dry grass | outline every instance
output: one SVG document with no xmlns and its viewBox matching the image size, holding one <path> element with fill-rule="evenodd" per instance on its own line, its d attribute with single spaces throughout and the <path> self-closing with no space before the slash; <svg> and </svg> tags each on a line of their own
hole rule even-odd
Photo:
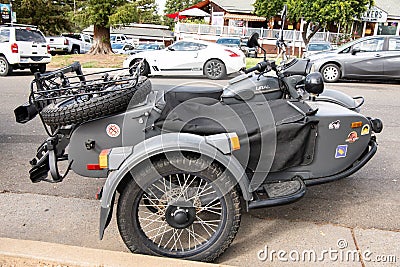
<svg viewBox="0 0 400 267">
<path fill-rule="evenodd" d="M 83 68 L 121 68 L 123 62 L 127 56 L 125 55 L 118 55 L 114 54 L 110 55 L 95 55 L 82 54 L 78 55 L 59 55 L 53 56 L 51 62 L 46 66 L 49 68 L 59 68 L 67 66 L 71 64 L 76 61 L 80 62 Z"/>
</svg>

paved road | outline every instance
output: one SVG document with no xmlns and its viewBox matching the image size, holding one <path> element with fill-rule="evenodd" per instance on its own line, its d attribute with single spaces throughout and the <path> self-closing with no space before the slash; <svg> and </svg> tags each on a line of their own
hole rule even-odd
<svg viewBox="0 0 400 267">
<path fill-rule="evenodd" d="M 263 248 L 263 244 L 271 243 L 284 246 L 276 240 L 281 240 L 289 232 L 298 236 L 294 239 L 301 243 L 301 234 L 306 234 L 312 231 L 333 235 L 343 232 L 343 236 L 351 240 L 356 233 L 353 229 L 369 229 L 386 230 L 393 233 L 400 232 L 400 169 L 398 165 L 400 161 L 400 142 L 398 138 L 400 131 L 400 83 L 368 83 L 346 82 L 327 85 L 329 88 L 341 90 L 352 95 L 364 95 L 366 102 L 362 111 L 365 115 L 382 118 L 385 126 L 383 133 L 378 136 L 379 147 L 377 154 L 369 164 L 351 177 L 329 184 L 311 187 L 303 199 L 293 204 L 280 207 L 252 211 L 243 217 L 243 226 L 231 248 L 222 256 L 219 262 L 236 265 L 253 265 L 252 261 L 248 262 L 247 252 L 255 256 L 257 251 Z M 126 250 L 119 237 L 113 220 L 104 241 L 97 241 L 98 209 L 99 203 L 93 199 L 98 189 L 104 183 L 103 179 L 84 178 L 71 173 L 65 181 L 59 184 L 40 183 L 32 184 L 28 178 L 29 161 L 34 155 L 36 148 L 45 137 L 45 133 L 38 119 L 23 125 L 15 123 L 12 110 L 18 105 L 26 101 L 29 94 L 29 86 L 32 76 L 28 73 L 20 72 L 12 77 L 0 77 L 1 104 L 0 109 L 0 187 L 0 237 L 6 237 L 47 241 L 115 250 Z M 184 83 L 205 86 L 223 86 L 227 81 L 212 82 L 205 79 L 152 78 L 154 88 L 170 87 Z M 324 229 L 325 225 L 335 225 L 335 231 Z M 397 237 L 392 245 L 400 248 L 400 241 Z"/>
</svg>

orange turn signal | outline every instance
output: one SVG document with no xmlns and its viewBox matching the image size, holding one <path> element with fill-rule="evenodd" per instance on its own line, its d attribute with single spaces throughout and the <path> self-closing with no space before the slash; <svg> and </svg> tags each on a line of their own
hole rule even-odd
<svg viewBox="0 0 400 267">
<path fill-rule="evenodd" d="M 363 123 L 360 121 L 356 122 L 354 122 L 351 124 L 351 128 L 359 128 L 363 126 Z"/>
<path fill-rule="evenodd" d="M 100 168 L 104 169 L 107 168 L 108 168 L 108 156 L 111 150 L 112 149 L 105 149 L 104 151 L 103 149 L 99 155 L 99 164 Z"/>
<path fill-rule="evenodd" d="M 240 148 L 240 144 L 239 139 L 237 135 L 236 135 L 232 137 L 230 137 L 231 147 L 232 147 L 232 151 L 239 150 Z"/>
</svg>

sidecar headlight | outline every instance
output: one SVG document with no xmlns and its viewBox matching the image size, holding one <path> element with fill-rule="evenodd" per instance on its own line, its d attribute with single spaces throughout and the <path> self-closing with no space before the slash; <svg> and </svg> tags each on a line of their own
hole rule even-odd
<svg viewBox="0 0 400 267">
<path fill-rule="evenodd" d="M 371 127 L 373 131 L 373 132 L 378 133 L 380 133 L 383 129 L 383 124 L 381 120 L 377 118 L 373 118 L 375 119 L 370 119 Z"/>
</svg>

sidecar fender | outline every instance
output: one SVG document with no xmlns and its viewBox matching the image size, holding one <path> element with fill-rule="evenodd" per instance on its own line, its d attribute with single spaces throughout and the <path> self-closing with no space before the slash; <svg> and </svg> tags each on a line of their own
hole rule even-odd
<svg viewBox="0 0 400 267">
<path fill-rule="evenodd" d="M 237 135 L 233 133 L 226 133 L 209 136 L 206 137 L 187 133 L 169 133 L 156 136 L 146 140 L 132 147 L 117 148 L 114 153 L 112 150 L 108 159 L 110 172 L 102 190 L 101 199 L 100 230 L 100 239 L 102 239 L 105 230 L 111 217 L 111 211 L 113 204 L 113 200 L 117 187 L 125 176 L 138 165 L 156 155 L 174 152 L 195 152 L 214 160 L 223 165 L 226 169 L 237 181 L 240 187 L 245 200 L 251 200 L 252 196 L 249 192 L 249 180 L 244 169 L 237 159 L 231 153 L 232 151 L 230 138 Z"/>
</svg>

